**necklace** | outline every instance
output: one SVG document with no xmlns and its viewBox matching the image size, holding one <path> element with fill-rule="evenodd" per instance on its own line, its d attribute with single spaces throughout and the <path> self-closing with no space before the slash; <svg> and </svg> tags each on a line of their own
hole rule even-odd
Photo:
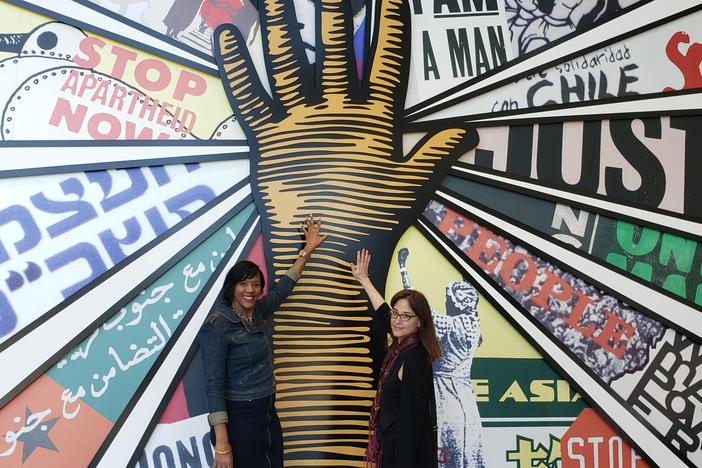
<svg viewBox="0 0 702 468">
<path fill-rule="evenodd" d="M 253 325 L 253 314 L 249 315 L 244 314 L 239 312 L 236 308 L 232 308 L 232 309 L 235 313 L 246 326 L 252 327 Z"/>
</svg>

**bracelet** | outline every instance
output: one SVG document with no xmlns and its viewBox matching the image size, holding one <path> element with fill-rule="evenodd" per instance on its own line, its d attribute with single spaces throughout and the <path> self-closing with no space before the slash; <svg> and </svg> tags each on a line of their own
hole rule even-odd
<svg viewBox="0 0 702 468">
<path fill-rule="evenodd" d="M 224 455 L 228 454 L 232 452 L 232 448 L 231 447 L 226 451 L 221 451 L 216 449 L 216 447 L 215 446 L 214 450 L 217 454 Z"/>
</svg>

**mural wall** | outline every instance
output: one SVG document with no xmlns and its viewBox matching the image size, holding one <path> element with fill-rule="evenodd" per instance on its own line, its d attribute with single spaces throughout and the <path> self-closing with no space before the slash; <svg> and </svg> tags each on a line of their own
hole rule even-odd
<svg viewBox="0 0 702 468">
<path fill-rule="evenodd" d="M 212 465 L 201 355 L 194 338 L 216 299 L 227 271 L 238 259 L 252 259 L 274 282 L 295 259 L 301 239 L 296 225 L 309 214 L 322 217 L 330 238 L 316 253 L 295 289 L 267 324 L 273 344 L 278 409 L 284 433 L 286 467 L 363 466 L 370 412 L 386 337 L 348 268 L 360 247 L 373 251 L 372 278 L 388 299 L 401 288 L 416 288 L 427 295 L 444 355 L 434 365 L 440 467 L 584 467 L 699 466 L 702 462 L 702 350 L 702 196 L 697 186 L 702 150 L 702 7 L 695 1 L 632 0 L 552 1 L 510 0 L 293 0 L 0 0 L 0 379 L 0 467 L 78 466 L 191 467 Z"/>
</svg>

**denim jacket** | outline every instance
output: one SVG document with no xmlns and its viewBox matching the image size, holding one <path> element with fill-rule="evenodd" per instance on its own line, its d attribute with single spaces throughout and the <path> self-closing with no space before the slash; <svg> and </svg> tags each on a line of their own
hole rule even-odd
<svg viewBox="0 0 702 468">
<path fill-rule="evenodd" d="M 265 321 L 291 292 L 299 276 L 296 272 L 289 270 L 268 293 L 255 304 L 253 315 L 253 326 L 247 327 L 230 307 L 222 302 L 216 303 L 197 335 L 197 340 L 201 348 L 207 389 L 206 393 L 209 413 L 208 419 L 211 425 L 228 422 L 225 400 L 240 401 L 258 399 L 275 393 L 275 383 L 273 375 L 271 346 L 265 328 Z"/>
</svg>

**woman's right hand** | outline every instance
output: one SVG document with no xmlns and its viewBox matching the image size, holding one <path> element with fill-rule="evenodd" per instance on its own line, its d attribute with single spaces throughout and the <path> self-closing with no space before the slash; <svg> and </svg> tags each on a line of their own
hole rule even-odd
<svg viewBox="0 0 702 468">
<path fill-rule="evenodd" d="M 214 459 L 212 467 L 215 468 L 233 468 L 233 458 L 232 447 L 228 437 L 227 427 L 227 423 L 218 423 L 213 426 L 215 436 L 214 451 Z"/>
<path fill-rule="evenodd" d="M 356 263 L 350 263 L 350 266 L 353 277 L 360 283 L 368 295 L 374 310 L 376 310 L 384 303 L 384 299 L 374 286 L 369 277 L 368 273 L 371 256 L 370 252 L 366 249 L 357 250 L 357 259 Z"/>
<path fill-rule="evenodd" d="M 371 256 L 370 252 L 366 249 L 362 249 L 357 251 L 357 260 L 355 264 L 353 263 L 350 264 L 352 274 L 356 280 L 362 283 L 368 279 L 368 272 L 370 261 Z"/>
<path fill-rule="evenodd" d="M 216 447 L 214 455 L 214 460 L 212 468 L 233 468 L 233 453 L 231 450 L 231 446 L 227 449 L 220 449 Z M 223 454 L 219 452 L 227 452 L 228 451 L 228 453 Z"/>
</svg>

